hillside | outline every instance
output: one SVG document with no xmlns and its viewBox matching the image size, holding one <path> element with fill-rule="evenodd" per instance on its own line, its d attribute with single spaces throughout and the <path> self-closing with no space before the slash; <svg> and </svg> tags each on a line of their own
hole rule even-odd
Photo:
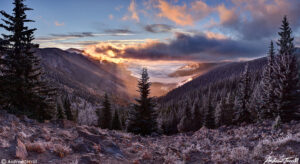
<svg viewBox="0 0 300 164">
<path fill-rule="evenodd" d="M 242 71 L 243 71 L 246 64 L 247 63 L 249 63 L 249 68 L 250 72 L 261 72 L 263 68 L 267 61 L 265 56 L 261 58 L 246 62 L 236 62 L 224 64 L 214 68 L 196 78 L 189 82 L 171 91 L 160 99 L 164 102 L 166 102 L 175 98 L 180 98 L 183 94 L 188 93 L 197 89 L 203 88 L 213 82 L 216 82 L 221 81 L 228 78 L 240 75 Z M 300 48 L 296 48 L 296 54 L 298 58 L 298 62 L 300 63 Z"/>
<path fill-rule="evenodd" d="M 96 103 L 103 94 L 107 93 L 111 95 L 114 93 L 118 93 L 118 96 L 113 98 L 118 97 L 119 101 L 128 99 L 131 96 L 129 90 L 134 86 L 129 86 L 128 81 L 124 81 L 124 79 L 131 80 L 137 80 L 133 77 L 129 75 L 131 74 L 125 70 L 122 66 L 111 63 L 100 63 L 82 55 L 78 53 L 72 53 L 58 49 L 52 48 L 47 48 L 45 49 L 38 49 L 36 53 L 42 60 L 42 65 L 45 71 L 48 78 L 50 78 L 57 87 L 62 88 L 67 92 L 85 99 L 92 103 Z"/>
<path fill-rule="evenodd" d="M 3 159 L 18 159 L 37 160 L 36 162 L 40 164 L 51 163 L 78 163 L 83 164 L 100 163 L 188 163 L 229 163 L 263 163 L 269 154 L 273 158 L 281 156 L 294 158 L 300 156 L 300 122 L 293 121 L 287 124 L 283 124 L 281 129 L 273 131 L 271 126 L 272 122 L 268 121 L 239 127 L 233 126 L 226 127 L 224 126 L 217 129 L 211 130 L 203 128 L 193 133 L 185 133 L 169 136 L 143 137 L 122 132 L 116 131 L 110 131 L 90 126 L 79 126 L 71 122 L 65 121 L 38 123 L 25 117 L 18 118 L 3 111 L 0 111 L 0 157 Z"/>
</svg>

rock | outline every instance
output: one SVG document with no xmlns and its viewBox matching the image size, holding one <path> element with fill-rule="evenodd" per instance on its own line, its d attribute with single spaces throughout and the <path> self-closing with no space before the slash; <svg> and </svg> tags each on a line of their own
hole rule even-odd
<svg viewBox="0 0 300 164">
<path fill-rule="evenodd" d="M 84 138 L 97 144 L 99 144 L 101 141 L 102 140 L 104 139 L 104 136 L 98 135 L 93 134 L 86 129 L 82 128 L 79 128 L 78 130 L 78 134 L 79 136 Z"/>
<path fill-rule="evenodd" d="M 73 143 L 75 144 L 71 144 L 71 147 L 75 153 L 88 153 L 93 152 L 93 146 L 92 148 L 91 144 L 81 143 Z"/>
<path fill-rule="evenodd" d="M 105 141 L 103 143 L 102 141 L 101 148 L 101 152 L 112 155 L 117 158 L 124 158 L 124 156 L 119 147 L 115 144 L 111 142 Z"/>
<path fill-rule="evenodd" d="M 97 160 L 92 158 L 95 158 L 91 156 L 94 156 L 92 155 L 85 155 L 81 157 L 79 161 L 80 164 L 98 164 Z"/>
<path fill-rule="evenodd" d="M 16 140 L 17 144 L 16 151 L 16 157 L 20 159 L 24 159 L 23 160 L 27 158 L 28 154 L 26 148 L 26 147 L 22 142 L 22 141 L 17 138 Z"/>
<path fill-rule="evenodd" d="M 70 128 L 76 127 L 76 123 L 72 122 L 74 121 L 66 120 L 58 120 L 57 122 L 61 128 L 69 129 Z"/>
</svg>

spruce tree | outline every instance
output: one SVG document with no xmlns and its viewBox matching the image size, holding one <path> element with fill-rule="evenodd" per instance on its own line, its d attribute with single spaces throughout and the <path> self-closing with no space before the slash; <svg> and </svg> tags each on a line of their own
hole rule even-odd
<svg viewBox="0 0 300 164">
<path fill-rule="evenodd" d="M 274 91 L 275 89 L 276 81 L 274 74 L 275 54 L 274 46 L 272 41 L 271 41 L 269 50 L 268 55 L 268 59 L 267 64 L 264 69 L 263 72 L 261 83 L 260 82 L 261 89 L 259 97 L 259 108 L 261 108 L 257 111 L 259 112 L 259 116 L 261 119 L 268 118 L 273 118 L 275 117 L 276 109 L 276 99 Z"/>
<path fill-rule="evenodd" d="M 241 73 L 241 78 L 238 87 L 237 95 L 235 101 L 234 107 L 235 111 L 235 115 L 234 122 L 237 124 L 239 124 L 243 122 L 250 123 L 251 121 L 250 113 L 248 109 L 249 107 L 249 102 L 251 97 L 251 93 L 250 82 L 251 81 L 248 68 L 248 63 L 247 63 L 242 74 Z"/>
<path fill-rule="evenodd" d="M 64 111 L 60 104 L 58 102 L 57 105 L 57 119 L 62 119 L 60 120 L 65 119 L 65 116 Z"/>
<path fill-rule="evenodd" d="M 39 46 L 31 42 L 35 39 L 33 35 L 36 29 L 31 29 L 25 25 L 25 23 L 34 21 L 27 19 L 25 12 L 31 10 L 33 10 L 24 5 L 24 0 L 14 0 L 14 7 L 12 15 L 5 13 L 7 12 L 1 11 L 0 14 L 6 19 L 2 19 L 5 24 L 0 24 L 0 26 L 11 34 L 2 34 L 6 42 L 5 47 L 5 53 L 2 59 L 2 65 L 1 69 L 4 88 L 1 89 L 1 96 L 4 107 L 10 112 L 18 114 L 25 114 L 32 118 L 40 120 L 50 119 L 53 115 L 55 107 L 54 99 L 55 90 L 50 88 L 45 81 L 42 80 L 42 72 L 39 59 L 34 54 L 34 50 Z"/>
<path fill-rule="evenodd" d="M 149 77 L 146 68 L 143 68 L 141 78 L 138 82 L 138 90 L 140 94 L 140 98 L 135 100 L 138 103 L 134 105 L 134 108 L 129 111 L 129 117 L 127 121 L 127 131 L 137 134 L 145 135 L 149 135 L 157 130 L 157 120 L 156 122 L 157 115 L 155 109 L 154 110 L 155 105 L 152 98 L 150 96 L 149 98 L 150 92 L 150 88 L 151 84 L 149 81 Z"/>
<path fill-rule="evenodd" d="M 223 97 L 217 105 L 215 111 L 215 123 L 216 127 L 218 127 L 222 125 L 224 125 L 224 117 L 225 107 L 226 103 L 225 105 L 225 99 L 224 101 Z"/>
<path fill-rule="evenodd" d="M 207 94 L 207 98 L 205 102 L 204 108 L 205 110 L 204 126 L 210 129 L 216 128 L 215 127 L 214 109 L 212 105 L 212 97 L 211 88 L 210 86 Z"/>
<path fill-rule="evenodd" d="M 193 130 L 192 123 L 193 123 L 192 120 L 193 122 L 192 117 L 191 110 L 188 102 L 186 102 L 186 105 L 183 116 L 178 125 L 177 126 L 178 131 L 181 132 L 187 132 Z"/>
<path fill-rule="evenodd" d="M 67 120 L 74 121 L 75 121 L 71 108 L 71 104 L 69 98 L 69 97 L 70 96 L 66 95 L 63 100 L 63 105 L 65 112 L 65 113 Z"/>
<path fill-rule="evenodd" d="M 111 104 L 110 102 L 107 94 L 105 94 L 104 97 L 103 106 L 103 110 L 102 108 L 101 114 L 99 118 L 100 120 L 100 124 L 99 126 L 104 129 L 111 129 L 111 117 L 112 119 L 111 110 Z"/>
<path fill-rule="evenodd" d="M 194 111 L 193 116 L 193 123 L 194 127 L 193 130 L 195 131 L 201 128 L 202 126 L 202 115 L 201 115 L 199 106 L 197 100 L 195 103 L 194 101 L 193 109 L 193 113 Z"/>
<path fill-rule="evenodd" d="M 121 125 L 119 117 L 119 114 L 117 110 L 115 110 L 114 116 L 112 122 L 112 129 L 117 130 L 121 130 L 121 128 L 122 130 Z"/>
<path fill-rule="evenodd" d="M 276 104 L 277 109 L 276 116 L 279 115 L 283 122 L 289 121 L 293 119 L 300 119 L 300 113 L 298 107 L 300 103 L 299 94 L 297 91 L 299 88 L 298 84 L 299 80 L 297 60 L 295 54 L 294 55 L 295 50 L 293 42 L 294 38 L 292 36 L 292 31 L 286 16 L 283 19 L 279 34 L 280 37 L 277 43 L 279 47 L 279 53 L 276 58 L 275 69 L 275 76 L 276 80 L 275 95 L 277 99 Z"/>
</svg>

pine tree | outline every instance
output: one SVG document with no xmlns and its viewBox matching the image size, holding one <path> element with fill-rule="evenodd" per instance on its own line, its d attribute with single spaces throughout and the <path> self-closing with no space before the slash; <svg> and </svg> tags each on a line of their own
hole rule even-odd
<svg viewBox="0 0 300 164">
<path fill-rule="evenodd" d="M 155 104 L 153 103 L 153 99 L 149 97 L 150 93 L 150 88 L 151 84 L 149 81 L 149 77 L 146 68 L 143 68 L 141 78 L 138 83 L 139 93 L 140 91 L 140 98 L 135 100 L 138 102 L 135 104 L 133 109 L 131 109 L 129 113 L 129 117 L 127 121 L 127 131 L 137 134 L 145 135 L 149 135 L 157 130 L 157 120 L 156 122 L 157 115 L 155 109 L 154 111 Z"/>
<path fill-rule="evenodd" d="M 34 49 L 38 48 L 38 45 L 31 43 L 34 39 L 33 33 L 37 29 L 30 29 L 24 24 L 28 22 L 33 22 L 32 20 L 28 20 L 25 11 L 33 10 L 24 5 L 24 0 L 14 0 L 14 7 L 12 16 L 1 10 L 0 14 L 6 19 L 2 19 L 5 24 L 0 24 L 0 27 L 11 33 L 12 34 L 2 34 L 6 42 L 5 47 L 5 53 L 2 59 L 2 65 L 1 69 L 4 88 L 2 88 L 0 98 L 2 98 L 1 102 L 4 102 L 4 107 L 10 112 L 18 114 L 25 114 L 32 118 L 40 120 L 50 119 L 53 115 L 55 107 L 54 99 L 55 90 L 50 88 L 45 81 L 42 80 L 42 73 L 39 59 L 34 54 Z"/>
<path fill-rule="evenodd" d="M 65 114 L 63 109 L 59 103 L 57 103 L 57 119 L 65 119 Z"/>
<path fill-rule="evenodd" d="M 74 121 L 75 121 L 74 117 L 72 113 L 70 99 L 69 101 L 69 97 L 70 96 L 66 95 L 63 100 L 63 105 L 65 112 L 65 113 L 67 120 Z"/>
<path fill-rule="evenodd" d="M 244 72 L 241 74 L 241 78 L 239 83 L 237 96 L 236 96 L 234 108 L 235 108 L 235 115 L 234 122 L 238 124 L 242 123 L 243 122 L 250 123 L 251 121 L 250 113 L 248 109 L 249 105 L 250 97 L 251 99 L 250 79 L 248 67 L 248 62 L 245 67 Z"/>
<path fill-rule="evenodd" d="M 193 109 L 193 113 L 194 111 L 193 116 L 193 123 L 194 127 L 193 130 L 195 131 L 201 128 L 202 126 L 202 115 L 201 115 L 199 106 L 197 100 L 195 103 L 194 101 Z"/>
<path fill-rule="evenodd" d="M 111 105 L 107 94 L 104 95 L 103 108 L 101 112 L 101 115 L 98 115 L 101 117 L 97 118 L 100 120 L 99 124 L 100 122 L 99 126 L 104 129 L 111 129 L 111 117 L 112 119 L 111 110 Z"/>
<path fill-rule="evenodd" d="M 222 125 L 224 125 L 224 120 L 225 104 L 225 100 L 223 99 L 221 99 L 219 103 L 217 105 L 215 111 L 215 117 L 214 115 L 215 121 L 215 125 L 218 127 Z"/>
<path fill-rule="evenodd" d="M 259 117 L 263 119 L 266 118 L 273 118 L 275 117 L 276 109 L 276 99 L 275 94 L 274 92 L 276 83 L 274 75 L 274 74 L 275 54 L 273 42 L 271 40 L 270 47 L 268 54 L 268 59 L 267 64 L 264 69 L 263 72 L 261 83 L 260 82 L 261 89 L 259 97 L 259 107 L 260 109 L 258 110 L 259 114 Z"/>
<path fill-rule="evenodd" d="M 191 115 L 192 116 L 190 107 L 188 102 L 186 102 L 186 106 L 184 111 L 184 115 L 177 126 L 178 131 L 181 132 L 186 132 L 191 131 L 193 127 L 191 126 L 192 124 L 192 119 Z"/>
<path fill-rule="evenodd" d="M 117 110 L 116 110 L 114 114 L 113 120 L 112 123 L 112 129 L 117 130 L 121 130 L 121 128 L 122 130 L 121 125 L 119 117 L 119 114 Z"/>
<path fill-rule="evenodd" d="M 205 102 L 205 107 L 204 105 L 205 110 L 203 111 L 205 111 L 204 126 L 210 129 L 216 128 L 215 127 L 214 109 L 212 105 L 212 98 L 211 87 L 209 87 L 207 98 Z"/>
<path fill-rule="evenodd" d="M 298 84 L 299 80 L 297 60 L 294 52 L 295 50 L 293 42 L 294 38 L 292 36 L 292 31 L 290 27 L 286 15 L 283 19 L 279 34 L 280 37 L 277 43 L 279 47 L 279 54 L 276 58 L 275 67 L 274 66 L 276 80 L 275 95 L 277 99 L 276 104 L 276 117 L 278 114 L 284 123 L 293 119 L 300 119 L 300 112 L 298 108 L 300 102 L 299 95 L 296 90 L 300 90 Z"/>
</svg>

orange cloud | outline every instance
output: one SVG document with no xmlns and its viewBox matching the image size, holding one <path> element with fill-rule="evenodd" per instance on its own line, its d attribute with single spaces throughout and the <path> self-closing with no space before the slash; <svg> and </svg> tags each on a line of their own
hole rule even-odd
<svg viewBox="0 0 300 164">
<path fill-rule="evenodd" d="M 54 25 L 59 27 L 60 26 L 64 26 L 65 24 L 66 23 L 62 22 L 61 23 L 57 21 L 56 22 L 55 20 Z"/>
<path fill-rule="evenodd" d="M 179 25 L 183 26 L 192 25 L 194 24 L 194 21 L 192 15 L 187 12 L 187 8 L 186 5 L 180 6 L 173 6 L 167 2 L 163 0 L 159 0 L 158 2 L 159 2 L 157 6 L 160 10 L 160 13 L 157 15 L 160 17 L 164 17 L 174 22 Z"/>
<path fill-rule="evenodd" d="M 222 24 L 231 23 L 238 19 L 238 17 L 236 13 L 235 14 L 235 9 L 227 9 L 223 3 L 221 6 L 220 4 L 217 8 L 218 14 L 219 12 L 220 22 Z"/>
<path fill-rule="evenodd" d="M 136 9 L 136 4 L 135 0 L 132 0 L 128 8 L 128 10 L 130 13 L 129 15 L 125 15 L 122 19 L 123 20 L 127 20 L 131 19 L 136 21 L 139 22 L 139 17 L 138 13 Z"/>
</svg>

